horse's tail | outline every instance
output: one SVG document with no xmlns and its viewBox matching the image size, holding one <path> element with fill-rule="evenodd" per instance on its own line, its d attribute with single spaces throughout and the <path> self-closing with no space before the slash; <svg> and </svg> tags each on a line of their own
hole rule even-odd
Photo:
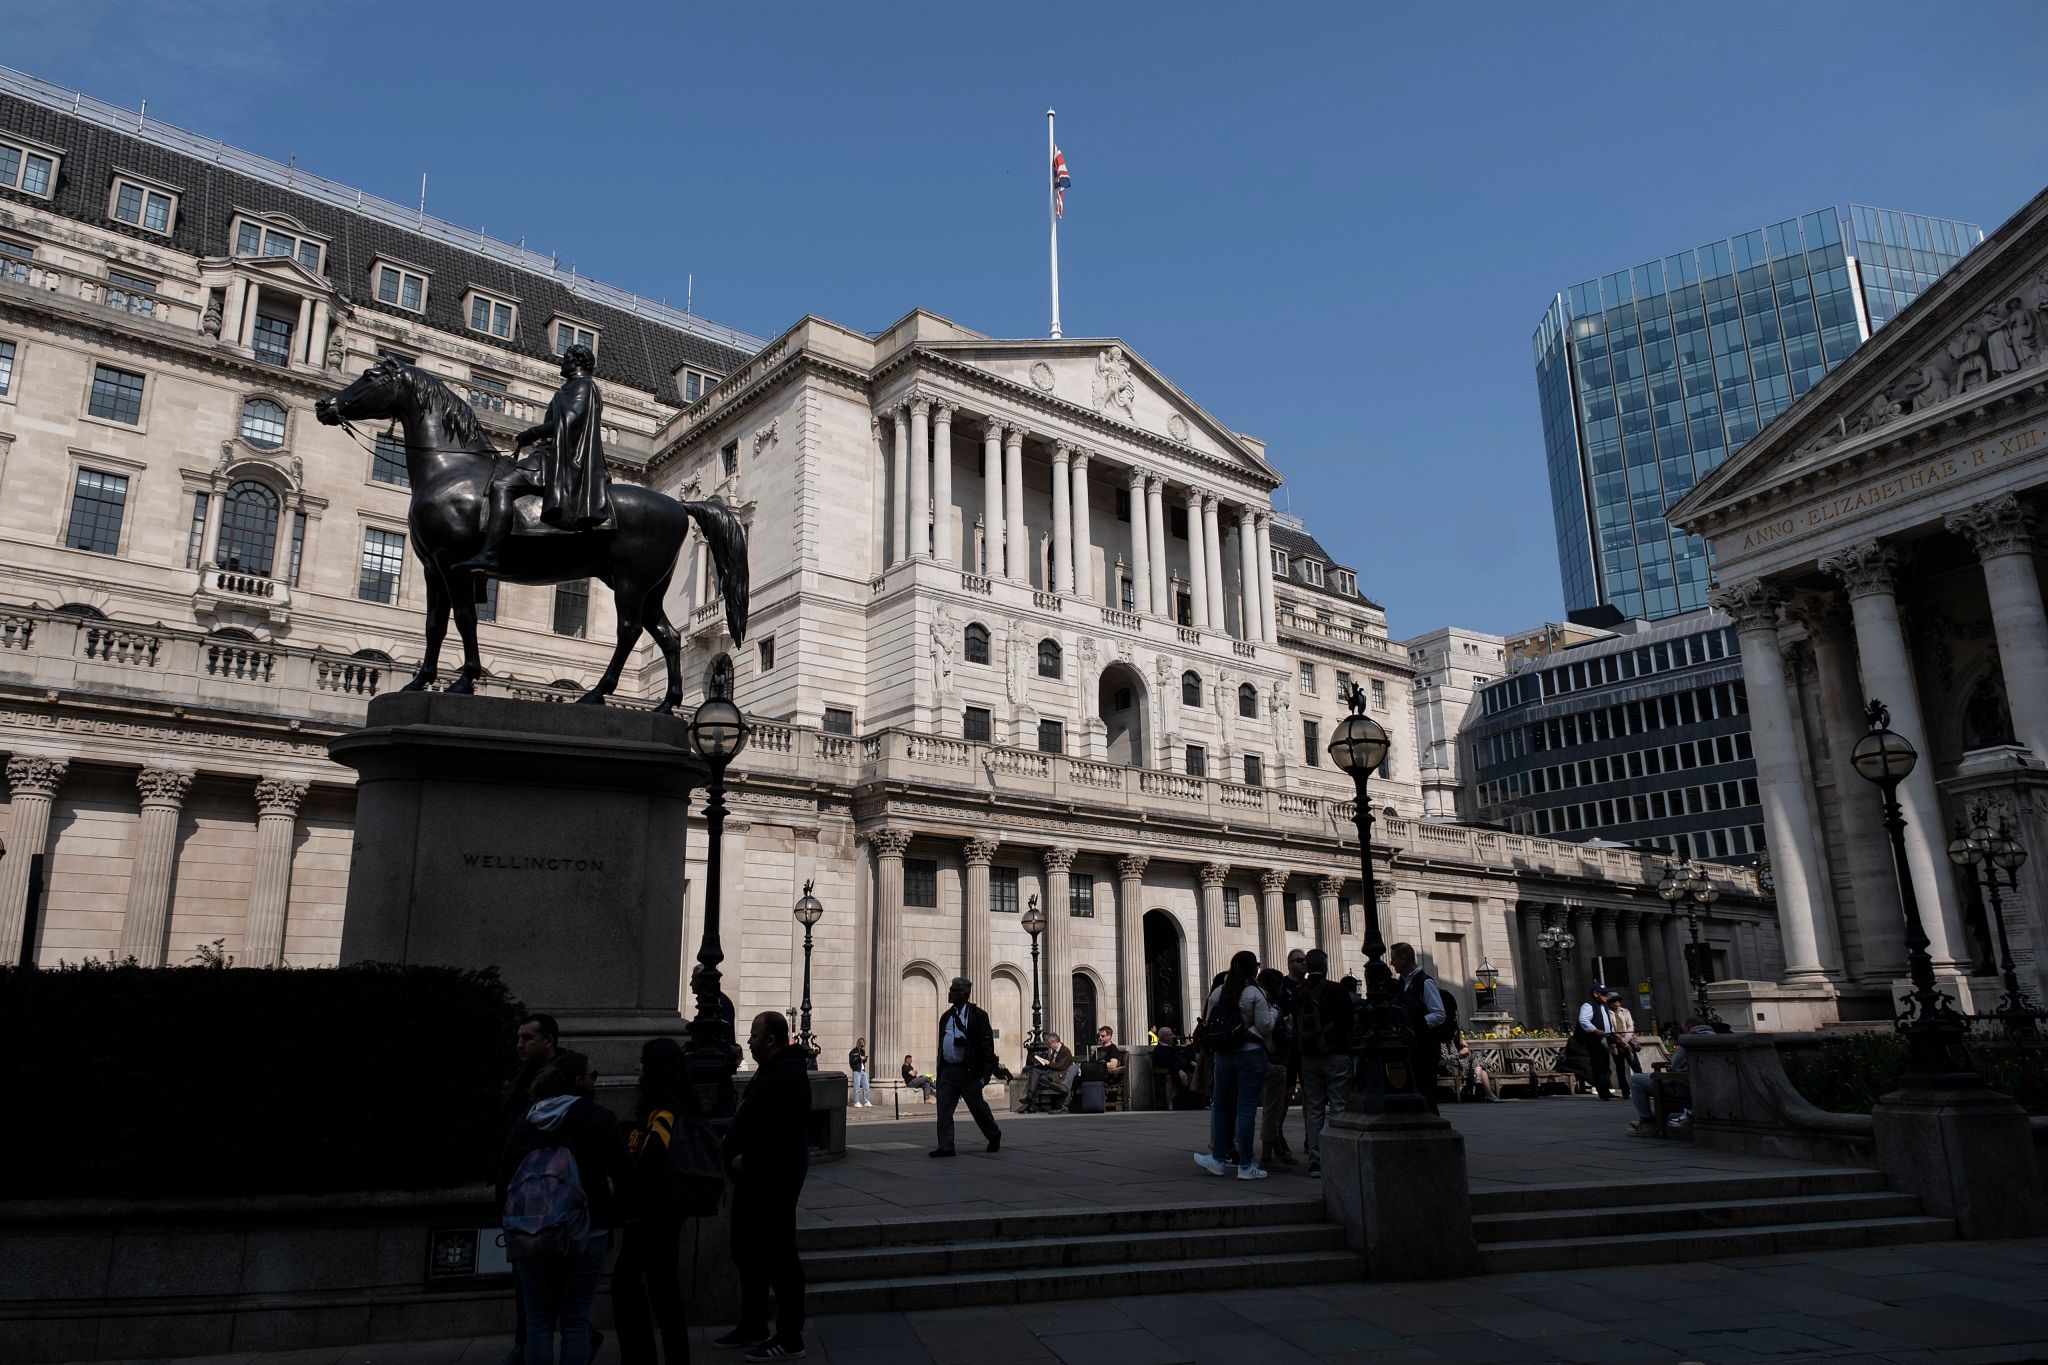
<svg viewBox="0 0 2048 1365">
<path fill-rule="evenodd" d="M 700 501 L 683 500 L 680 504 L 696 524 L 709 549 L 720 576 L 729 631 L 735 643 L 744 643 L 748 612 L 749 579 L 746 531 L 739 519 L 721 498 Z"/>
</svg>

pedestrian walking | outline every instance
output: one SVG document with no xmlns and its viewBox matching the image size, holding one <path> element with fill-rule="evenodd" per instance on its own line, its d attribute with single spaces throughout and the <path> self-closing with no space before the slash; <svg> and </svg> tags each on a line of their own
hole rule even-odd
<svg viewBox="0 0 2048 1365">
<path fill-rule="evenodd" d="M 870 1096 L 869 1057 L 865 1038 L 860 1038 L 849 1052 L 848 1061 L 851 1078 L 851 1092 L 850 1103 L 857 1107 L 872 1107 Z"/>
<path fill-rule="evenodd" d="M 697 1115 L 697 1103 L 680 1046 L 671 1038 L 658 1037 L 643 1043 L 635 1125 L 626 1138 L 633 1173 L 623 1211 L 622 1247 L 612 1275 L 613 1309 L 623 1365 L 686 1365 L 690 1358 L 686 1319 L 678 1268 L 682 1215 L 670 1192 L 667 1165 L 674 1128 Z"/>
<path fill-rule="evenodd" d="M 1320 1138 L 1327 1116 L 1344 1112 L 1348 1101 L 1351 1059 L 1348 1046 L 1353 1015 L 1351 1000 L 1341 985 L 1327 979 L 1328 955 L 1320 948 L 1306 953 L 1305 977 L 1295 993 L 1294 1039 L 1298 1051 L 1305 1117 L 1304 1152 L 1308 1161 L 1308 1176 L 1320 1177 Z"/>
<path fill-rule="evenodd" d="M 939 1020 L 939 1060 L 937 1082 L 937 1146 L 928 1154 L 935 1158 L 956 1156 L 954 1117 L 958 1102 L 964 1098 L 970 1113 L 986 1141 L 988 1153 L 1000 1151 L 1001 1132 L 982 1092 L 995 1068 L 993 1030 L 987 1013 L 970 1002 L 971 982 L 965 977 L 954 977 L 949 990 L 949 1008 Z"/>
<path fill-rule="evenodd" d="M 1204 1044 L 1212 1056 L 1213 1072 L 1209 1151 L 1194 1153 L 1194 1161 L 1209 1174 L 1251 1180 L 1266 1178 L 1267 1172 L 1252 1160 L 1261 1091 L 1269 1065 L 1268 1044 L 1278 1020 L 1278 1010 L 1256 983 L 1257 957 L 1248 950 L 1235 953 L 1226 977 L 1207 999 L 1202 1033 Z M 1225 1159 L 1234 1152 L 1237 1165 Z"/>
<path fill-rule="evenodd" d="M 803 1359 L 805 1352 L 803 1335 L 805 1278 L 796 1243 L 796 1205 L 807 1172 L 811 1107 L 809 1077 L 803 1052 L 791 1045 L 787 1018 L 777 1011 L 764 1011 L 753 1019 L 747 1045 L 757 1067 L 744 1092 L 725 1139 L 723 1154 L 732 1183 L 731 1248 L 740 1280 L 739 1320 L 733 1330 L 711 1341 L 718 1349 L 749 1348 L 747 1362 Z M 769 1330 L 771 1292 L 774 1300 L 774 1332 Z"/>
<path fill-rule="evenodd" d="M 1431 1113 L 1439 1112 L 1435 1092 L 1442 1043 L 1448 1040 L 1450 1015 L 1437 982 L 1419 967 L 1412 944 L 1395 943 L 1388 956 L 1398 979 L 1401 1006 L 1408 1013 L 1412 1032 L 1407 1065 L 1411 1080 Z"/>
<path fill-rule="evenodd" d="M 1587 999 L 1578 1009 L 1574 1039 L 1582 1053 L 1587 1071 L 1587 1078 L 1603 1101 L 1611 1099 L 1611 1058 L 1612 1036 L 1607 1010 L 1607 992 L 1603 985 L 1596 982 L 1590 986 Z"/>
<path fill-rule="evenodd" d="M 559 1027 L 551 1015 L 535 1013 L 520 1019 L 514 1036 L 515 1065 L 502 1095 L 499 1116 L 481 1173 L 496 1174 L 496 1165 L 513 1130 L 518 1126 L 532 1102 L 532 1084 L 541 1070 L 554 1060 L 559 1044 Z M 501 1358 L 500 1365 L 523 1365 L 525 1336 L 525 1308 L 515 1275 L 513 1300 L 515 1334 L 513 1349 Z"/>
</svg>

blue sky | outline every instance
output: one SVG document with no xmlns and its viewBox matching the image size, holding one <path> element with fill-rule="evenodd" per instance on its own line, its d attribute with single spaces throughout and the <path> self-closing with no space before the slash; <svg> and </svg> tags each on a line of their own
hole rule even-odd
<svg viewBox="0 0 2048 1365">
<path fill-rule="evenodd" d="M 1997 225 L 2048 182 L 2048 9 L 2037 3 L 1544 4 L 747 6 L 235 0 L 0 0 L 0 61 L 229 142 L 408 203 L 426 172 L 430 213 L 548 250 L 607 282 L 680 303 L 693 273 L 698 312 L 765 336 L 808 311 L 871 330 L 920 305 L 997 336 L 1042 336 L 1047 324 L 1042 112 L 1051 104 L 1075 179 L 1062 236 L 1063 321 L 1068 336 L 1118 335 L 1225 422 L 1263 438 L 1288 482 L 1279 495 L 1384 604 L 1397 636 L 1452 623 L 1505 632 L 1557 616 L 1560 596 L 1528 340 L 1550 294 L 1579 280 L 1820 206 L 1852 200 Z"/>
</svg>

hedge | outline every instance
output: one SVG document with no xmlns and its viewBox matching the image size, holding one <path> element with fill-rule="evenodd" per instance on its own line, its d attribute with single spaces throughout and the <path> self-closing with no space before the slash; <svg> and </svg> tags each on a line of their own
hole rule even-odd
<svg viewBox="0 0 2048 1365">
<path fill-rule="evenodd" d="M 1833 1038 L 1789 1068 L 1789 1078 L 1800 1093 L 1818 1108 L 1838 1112 L 1869 1113 L 1877 1099 L 1901 1087 L 1906 1069 L 1906 1039 L 1894 1030 L 1852 1033 Z M 2048 1049 L 2041 1041 L 1973 1039 L 1965 1047 L 1969 1060 L 1991 1088 L 2011 1096 L 2031 1114 L 2048 1114 Z"/>
<path fill-rule="evenodd" d="M 316 969 L 229 969 L 219 957 L 204 966 L 161 968 L 93 962 L 50 969 L 0 968 L 0 1096 L 0 1198 L 307 1194 L 354 1190 L 443 1188 L 486 1177 L 519 1008 L 495 972 L 378 964 Z"/>
</svg>

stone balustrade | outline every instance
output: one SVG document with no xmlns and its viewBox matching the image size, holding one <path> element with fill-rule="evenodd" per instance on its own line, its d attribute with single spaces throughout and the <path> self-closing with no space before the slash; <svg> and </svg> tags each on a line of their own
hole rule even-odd
<svg viewBox="0 0 2048 1365">
<path fill-rule="evenodd" d="M 1398 659 L 1406 664 L 1406 652 L 1386 639 L 1344 622 L 1304 616 L 1281 608 L 1277 613 L 1277 623 L 1280 630 L 1338 641 L 1348 646 Z"/>
<path fill-rule="evenodd" d="M 127 321 L 146 320 L 195 334 L 200 331 L 201 308 L 196 304 L 172 296 L 123 289 L 110 284 L 105 279 L 48 262 L 8 260 L 0 263 L 0 289 L 25 289 L 123 313 Z"/>
</svg>

